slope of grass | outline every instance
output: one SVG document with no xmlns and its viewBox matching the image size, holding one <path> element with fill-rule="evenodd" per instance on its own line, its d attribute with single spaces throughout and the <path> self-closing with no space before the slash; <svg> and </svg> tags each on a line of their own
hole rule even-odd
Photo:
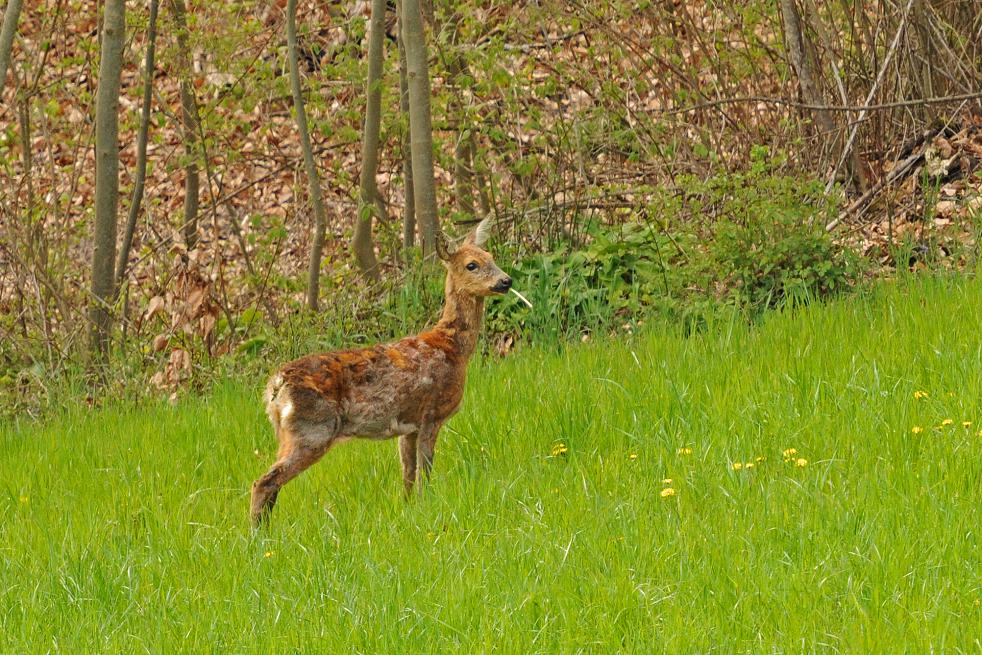
<svg viewBox="0 0 982 655">
<path fill-rule="evenodd" d="M 3 426 L 0 442 L 0 652 L 198 653 L 339 652 L 381 653 L 688 652 L 980 652 L 982 581 L 982 435 L 982 283 L 928 278 L 885 285 L 867 297 L 770 317 L 753 328 L 725 322 L 689 339 L 654 330 L 629 342 L 575 346 L 561 352 L 522 352 L 502 362 L 475 362 L 462 410 L 445 429 L 438 447 L 434 479 L 421 497 L 403 502 L 395 442 L 345 444 L 282 491 L 270 529 L 254 534 L 247 523 L 248 485 L 270 464 L 275 446 L 258 400 L 260 381 L 230 382 L 209 397 L 144 408 L 72 412 L 44 425 Z"/>
</svg>

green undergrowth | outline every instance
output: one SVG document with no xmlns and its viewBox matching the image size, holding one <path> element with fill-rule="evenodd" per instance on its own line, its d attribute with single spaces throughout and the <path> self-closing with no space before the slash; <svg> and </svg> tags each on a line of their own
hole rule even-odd
<svg viewBox="0 0 982 655">
<path fill-rule="evenodd" d="M 759 320 L 768 310 L 830 299 L 862 287 L 865 264 L 847 247 L 832 240 L 823 227 L 837 211 L 837 197 L 825 195 L 822 182 L 783 173 L 783 158 L 758 147 L 746 172 L 678 180 L 683 194 L 648 188 L 655 201 L 626 209 L 619 225 L 602 224 L 585 213 L 571 218 L 577 231 L 539 245 L 541 252 L 530 252 L 500 235 L 489 245 L 498 263 L 515 281 L 515 287 L 535 305 L 531 310 L 513 294 L 488 301 L 481 351 L 496 352 L 529 347 L 560 347 L 565 343 L 637 331 L 647 322 L 677 322 L 685 332 L 701 330 L 721 315 L 740 314 L 746 322 Z M 290 303 L 277 309 L 257 300 L 244 309 L 218 311 L 211 331 L 202 333 L 199 320 L 182 325 L 164 311 L 140 323 L 140 333 L 116 336 L 101 389 L 88 373 L 83 352 L 8 342 L 0 343 L 0 414 L 43 415 L 83 395 L 98 400 L 202 392 L 226 377 L 267 375 L 271 363 L 312 352 L 352 347 L 396 338 L 419 331 L 439 318 L 443 297 L 444 268 L 421 261 L 414 250 L 399 269 L 388 270 L 379 283 L 367 284 L 338 261 L 326 266 L 320 311 L 314 313 Z M 273 277 L 271 297 L 303 290 L 300 280 Z M 147 308 L 135 307 L 132 314 L 147 316 Z M 79 338 L 73 347 L 83 350 L 86 340 Z M 174 360 L 187 364 L 175 372 Z"/>
<path fill-rule="evenodd" d="M 681 194 L 651 188 L 655 200 L 632 211 L 634 217 L 613 228 L 587 221 L 579 245 L 560 241 L 543 253 L 520 257 L 507 264 L 514 279 L 524 285 L 537 310 L 527 313 L 515 297 L 490 308 L 488 324 L 491 332 L 513 332 L 532 339 L 567 339 L 588 332 L 601 332 L 654 317 L 681 322 L 689 329 L 699 329 L 707 315 L 723 307 L 739 310 L 752 320 L 771 309 L 831 298 L 856 288 L 869 264 L 847 246 L 832 239 L 824 227 L 838 213 L 838 197 L 826 194 L 820 180 L 779 173 L 782 158 L 769 156 L 765 148 L 754 149 L 753 165 L 743 173 L 722 174 L 705 179 L 680 178 Z"/>
<path fill-rule="evenodd" d="M 908 277 L 843 300 L 769 313 L 756 323 L 724 317 L 687 336 L 666 324 L 621 340 L 525 350 L 503 360 L 475 358 L 462 408 L 440 435 L 433 479 L 413 502 L 402 501 L 396 442 L 344 444 L 282 491 L 270 526 L 254 533 L 247 524 L 248 487 L 272 461 L 276 447 L 259 402 L 262 378 L 230 379 L 205 396 L 183 395 L 175 407 L 163 402 L 68 408 L 46 422 L 6 421 L 0 433 L 0 652 L 208 652 L 511 653 L 704 652 L 979 653 L 982 630 L 982 515 L 982 357 L 976 320 L 982 310 L 982 282 L 968 278 Z"/>
</svg>

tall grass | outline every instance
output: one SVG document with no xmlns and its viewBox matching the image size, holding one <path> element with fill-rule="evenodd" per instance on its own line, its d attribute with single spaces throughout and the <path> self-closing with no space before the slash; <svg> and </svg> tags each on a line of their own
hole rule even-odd
<svg viewBox="0 0 982 655">
<path fill-rule="evenodd" d="M 784 652 L 981 652 L 982 554 L 979 541 L 982 499 L 982 283 L 935 278 L 882 285 L 864 297 L 772 315 L 754 327 L 724 320 L 689 338 L 666 328 L 626 341 L 520 353 L 503 361 L 474 361 L 463 408 L 441 435 L 433 479 L 419 498 L 403 502 L 395 443 L 346 443 L 282 491 L 270 528 L 254 534 L 247 522 L 248 486 L 272 460 L 275 445 L 258 400 L 261 380 L 229 381 L 208 397 L 149 407 L 70 411 L 46 424 L 4 425 L 0 437 L 0 653 L 353 652 L 365 653 Z"/>
</svg>

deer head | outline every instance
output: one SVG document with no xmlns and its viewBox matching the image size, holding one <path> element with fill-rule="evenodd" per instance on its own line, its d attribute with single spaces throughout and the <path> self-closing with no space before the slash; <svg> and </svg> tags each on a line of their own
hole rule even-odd
<svg viewBox="0 0 982 655">
<path fill-rule="evenodd" d="M 480 222 L 459 247 L 455 247 L 441 231 L 436 241 L 436 252 L 448 270 L 448 280 L 455 292 L 461 292 L 480 297 L 507 293 L 511 287 L 512 280 L 495 263 L 491 255 L 483 248 L 489 236 L 491 226 L 490 217 Z"/>
</svg>

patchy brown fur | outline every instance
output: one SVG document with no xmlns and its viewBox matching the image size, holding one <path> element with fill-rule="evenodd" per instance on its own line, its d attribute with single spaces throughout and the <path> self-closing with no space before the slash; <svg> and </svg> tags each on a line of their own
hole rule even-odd
<svg viewBox="0 0 982 655">
<path fill-rule="evenodd" d="M 434 327 L 418 335 L 374 347 L 307 356 L 286 364 L 269 380 L 264 396 L 266 409 L 279 441 L 278 459 L 266 473 L 252 485 L 251 519 L 258 525 L 271 510 L 281 487 L 321 458 L 336 443 L 349 438 L 386 439 L 399 436 L 405 491 L 411 493 L 419 469 L 429 474 L 438 433 L 445 421 L 457 411 L 463 395 L 467 363 L 474 350 L 482 319 L 485 296 L 506 292 L 511 281 L 495 264 L 490 254 L 472 243 L 473 236 L 454 253 L 446 253 L 445 305 L 442 317 Z"/>
</svg>

